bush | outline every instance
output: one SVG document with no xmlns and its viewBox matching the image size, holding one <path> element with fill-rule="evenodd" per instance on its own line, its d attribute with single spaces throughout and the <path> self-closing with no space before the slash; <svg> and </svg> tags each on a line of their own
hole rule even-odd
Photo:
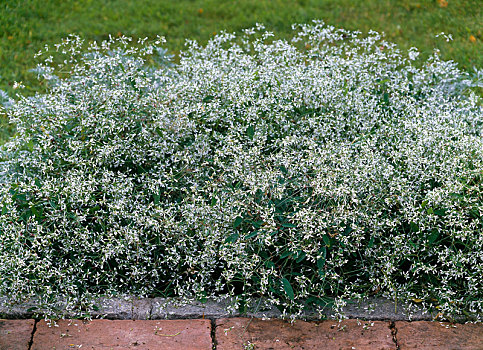
<svg viewBox="0 0 483 350">
<path fill-rule="evenodd" d="M 59 297 L 80 314 L 92 309 L 95 297 L 131 294 L 142 296 L 176 296 L 186 300 L 235 295 L 237 308 L 254 298 L 264 297 L 295 316 L 306 306 L 340 306 L 346 299 L 378 295 L 404 302 L 416 302 L 428 310 L 436 308 L 447 318 L 465 314 L 480 320 L 482 315 L 483 267 L 482 202 L 483 152 L 481 99 L 471 91 L 471 80 L 451 62 L 440 61 L 436 52 L 427 62 L 418 62 L 416 48 L 404 53 L 373 31 L 366 36 L 317 23 L 298 26 L 293 42 L 270 41 L 271 34 L 260 27 L 245 31 L 240 38 L 226 32 L 216 36 L 203 48 L 190 41 L 178 64 L 170 64 L 158 42 L 131 45 L 127 37 L 90 45 L 85 52 L 82 41 L 72 36 L 57 46 L 58 55 L 67 55 L 61 69 L 70 73 L 62 77 L 50 58 L 36 69 L 50 84 L 49 92 L 32 97 L 21 97 L 6 110 L 19 131 L 3 148 L 3 184 L 1 188 L 0 249 L 0 294 L 14 301 L 36 298 L 48 306 Z"/>
</svg>

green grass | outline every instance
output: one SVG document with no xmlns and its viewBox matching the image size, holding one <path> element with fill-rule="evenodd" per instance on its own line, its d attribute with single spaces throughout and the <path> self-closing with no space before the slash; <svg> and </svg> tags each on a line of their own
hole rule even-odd
<svg viewBox="0 0 483 350">
<path fill-rule="evenodd" d="M 482 12 L 480 0 L 447 0 L 447 7 L 442 6 L 441 0 L 402 0 L 398 1 L 380 0 L 365 1 L 347 0 L 256 0 L 233 1 L 211 0 L 204 1 L 194 0 L 161 1 L 157 0 L 108 0 L 104 1 L 80 0 L 5 0 L 0 6 L 0 88 L 13 95 L 13 81 L 22 81 L 26 86 L 23 94 L 31 94 L 42 89 L 33 74 L 28 71 L 36 65 L 34 54 L 46 44 L 54 44 L 70 33 L 76 33 L 88 40 L 100 40 L 119 33 L 135 37 L 163 35 L 168 39 L 167 48 L 175 53 L 183 49 L 185 38 L 197 39 L 204 44 L 215 32 L 223 30 L 236 31 L 253 26 L 258 22 L 263 23 L 280 37 L 289 37 L 292 23 L 306 23 L 314 19 L 322 19 L 327 23 L 338 27 L 365 32 L 371 29 L 385 32 L 388 39 L 405 48 L 416 46 L 426 55 L 431 53 L 434 47 L 440 48 L 442 59 L 451 59 L 459 63 L 462 68 L 483 67 L 483 37 L 481 25 Z M 13 132 L 13 126 L 6 123 L 5 118 L 0 117 L 0 144 Z M 453 34 L 454 41 L 447 43 L 441 38 L 435 38 L 435 34 L 442 32 Z"/>
</svg>

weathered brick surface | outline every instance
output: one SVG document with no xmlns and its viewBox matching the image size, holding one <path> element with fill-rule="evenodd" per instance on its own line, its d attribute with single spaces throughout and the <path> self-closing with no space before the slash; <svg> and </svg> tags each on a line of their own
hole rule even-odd
<svg viewBox="0 0 483 350">
<path fill-rule="evenodd" d="M 428 349 L 449 350 L 483 350 L 483 324 L 460 324 L 452 325 L 447 323 L 431 322 L 396 322 L 395 326 L 397 330 L 396 337 L 401 350 L 408 350 L 413 349 L 424 350 Z"/>
<path fill-rule="evenodd" d="M 130 349 L 212 349 L 211 325 L 209 320 L 94 320 L 90 322 L 75 320 L 62 320 L 57 322 L 57 327 L 49 327 L 45 321 L 38 322 L 31 350 L 57 349 L 107 349 L 111 350 Z M 334 321 L 312 322 L 297 321 L 293 324 L 280 320 L 268 320 L 241 318 L 216 320 L 216 338 L 218 350 L 247 349 L 253 344 L 253 348 L 261 350 L 266 349 L 320 349 L 357 350 L 372 349 L 396 349 L 388 322 L 368 322 L 353 320 L 346 320 L 340 323 Z M 452 324 L 433 322 L 395 322 L 397 342 L 400 350 L 425 349 L 483 350 L 483 324 Z M 0 320 L 0 350 L 27 350 L 34 325 L 34 320 Z"/>
<path fill-rule="evenodd" d="M 216 322 L 216 330 L 217 350 L 231 350 L 249 348 L 249 344 L 253 344 L 255 349 L 259 350 L 268 349 L 286 350 L 302 349 L 306 350 L 311 349 L 350 350 L 354 349 L 361 350 L 395 350 L 396 346 L 392 338 L 389 322 L 367 322 L 361 321 L 359 325 L 357 320 L 346 320 L 340 323 L 335 321 L 309 322 L 298 321 L 293 324 L 280 320 L 266 320 L 242 318 L 234 318 L 230 319 L 221 319 Z"/>
<path fill-rule="evenodd" d="M 87 349 L 104 349 L 108 350 L 133 349 L 140 350 L 175 349 L 211 350 L 212 346 L 211 335 L 211 324 L 209 320 L 94 320 L 90 322 L 77 320 L 61 320 L 57 322 L 57 327 L 49 327 L 45 321 L 40 321 L 37 325 L 37 329 L 34 336 L 32 350 Z"/>
<path fill-rule="evenodd" d="M 31 319 L 25 320 L 6 320 L 0 319 L 0 350 L 24 350 L 28 349 L 28 345 L 30 341 L 35 321 Z"/>
</svg>

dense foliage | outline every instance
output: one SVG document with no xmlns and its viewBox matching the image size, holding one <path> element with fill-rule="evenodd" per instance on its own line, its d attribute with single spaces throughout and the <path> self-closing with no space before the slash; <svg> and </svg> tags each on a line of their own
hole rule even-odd
<svg viewBox="0 0 483 350">
<path fill-rule="evenodd" d="M 483 197 L 483 111 L 479 97 L 468 88 L 474 83 L 452 63 L 439 60 L 436 52 L 427 62 L 418 62 L 418 51 L 401 52 L 373 31 L 366 36 L 317 23 L 299 26 L 292 42 L 269 40 L 271 35 L 260 27 L 246 32 L 239 38 L 225 32 L 214 37 L 204 48 L 192 41 L 177 65 L 171 65 L 157 42 L 132 48 L 127 37 L 90 45 L 87 51 L 81 50 L 82 42 L 73 36 L 57 46 L 58 53 L 67 55 L 61 70 L 70 74 L 60 78 L 50 56 L 36 71 L 52 85 L 47 94 L 21 98 L 6 110 L 19 131 L 3 148 L 0 230 L 0 294 L 19 301 L 35 297 L 47 305 L 60 297 L 77 312 L 92 310 L 91 300 L 102 295 L 177 296 L 186 300 L 228 295 L 236 296 L 237 306 L 261 295 L 295 316 L 305 305 L 341 305 L 346 298 L 383 296 L 437 310 L 448 317 L 464 314 L 479 319 L 483 310 Z"/>
</svg>

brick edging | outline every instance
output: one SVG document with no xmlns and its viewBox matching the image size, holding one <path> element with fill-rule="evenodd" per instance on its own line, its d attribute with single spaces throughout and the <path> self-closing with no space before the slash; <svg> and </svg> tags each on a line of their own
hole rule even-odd
<svg viewBox="0 0 483 350">
<path fill-rule="evenodd" d="M 99 310 L 91 313 L 92 318 L 100 318 L 125 320 L 130 319 L 189 319 L 204 318 L 215 319 L 231 317 L 279 318 L 283 316 L 275 306 L 269 305 L 262 309 L 257 309 L 258 303 L 253 303 L 246 313 L 230 312 L 226 309 L 230 304 L 230 299 L 214 300 L 209 300 L 203 303 L 198 301 L 185 305 L 180 305 L 176 298 L 148 298 L 126 297 L 124 298 L 99 299 Z M 354 319 L 398 321 L 427 321 L 434 320 L 437 314 L 424 313 L 416 304 L 412 311 L 399 303 L 396 305 L 394 301 L 381 298 L 372 298 L 365 301 L 348 305 L 342 309 L 346 318 Z M 0 297 L 0 318 L 9 319 L 23 319 L 32 318 L 37 314 L 42 314 L 42 309 L 35 309 L 35 302 L 21 304 L 9 305 L 7 298 Z M 307 320 L 317 320 L 325 318 L 332 318 L 336 316 L 335 312 L 330 309 L 325 309 L 321 318 L 319 314 L 310 310 L 305 311 L 301 318 Z M 75 318 L 74 314 L 62 307 L 62 303 L 58 302 L 59 314 L 67 318 Z M 465 317 L 453 321 L 463 322 L 468 321 Z"/>
</svg>

